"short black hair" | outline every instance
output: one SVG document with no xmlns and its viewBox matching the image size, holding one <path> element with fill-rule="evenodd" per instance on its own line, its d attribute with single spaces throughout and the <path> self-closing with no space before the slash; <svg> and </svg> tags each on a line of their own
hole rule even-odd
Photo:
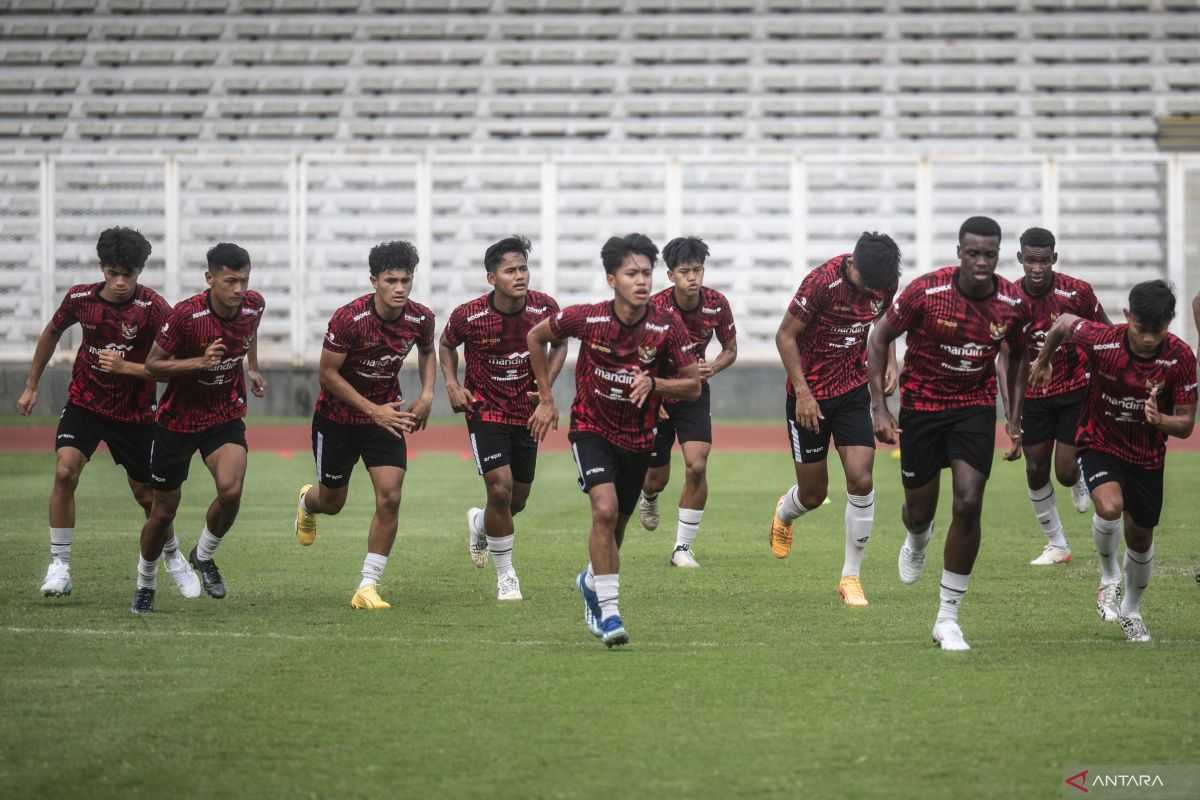
<svg viewBox="0 0 1200 800">
<path fill-rule="evenodd" d="M 899 281 L 901 253 L 897 245 L 889 235 L 877 232 L 863 232 L 855 245 L 852 257 L 854 266 L 857 270 L 866 288 L 872 290 L 878 290 L 897 286 Z"/>
<path fill-rule="evenodd" d="M 506 254 L 513 253 L 518 253 L 527 259 L 532 247 L 530 240 L 518 234 L 501 240 L 488 247 L 484 255 L 484 265 L 487 273 L 494 273 Z"/>
<path fill-rule="evenodd" d="M 706 243 L 698 237 L 678 237 L 670 241 L 662 250 L 662 257 L 668 269 L 673 271 L 679 264 L 696 264 L 703 266 L 710 252 Z"/>
<path fill-rule="evenodd" d="M 129 272 L 137 272 L 143 269 L 152 249 L 151 245 L 139 231 L 125 227 L 114 227 L 101 232 L 97 242 L 97 254 L 101 265 Z"/>
<path fill-rule="evenodd" d="M 420 259 L 416 249 L 409 241 L 397 240 L 379 244 L 372 248 L 369 255 L 369 263 L 370 273 L 373 277 L 390 270 L 401 270 L 413 273 Z"/>
<path fill-rule="evenodd" d="M 243 248 L 233 243 L 219 243 L 208 251 L 206 255 L 209 272 L 215 272 L 222 268 L 238 271 L 249 268 L 251 264 L 249 253 Z"/>
<path fill-rule="evenodd" d="M 973 216 L 964 221 L 960 227 L 958 238 L 960 245 L 967 233 L 985 237 L 994 237 L 999 241 L 1001 237 L 1001 228 L 995 220 L 984 216 Z"/>
<path fill-rule="evenodd" d="M 1056 239 L 1053 233 L 1045 228 L 1035 227 L 1031 227 L 1022 233 L 1019 241 L 1022 248 L 1029 247 L 1054 249 L 1056 245 Z"/>
<path fill-rule="evenodd" d="M 1130 291 L 1128 312 L 1143 326 L 1154 331 L 1160 331 L 1167 327 L 1174 317 L 1176 300 L 1174 292 L 1168 283 L 1160 278 L 1136 284 Z"/>
<path fill-rule="evenodd" d="M 601 258 L 606 273 L 611 275 L 617 271 L 628 255 L 639 254 L 647 257 L 652 268 L 656 262 L 659 251 L 649 238 L 639 233 L 630 233 L 623 237 L 611 237 L 606 241 L 601 250 Z"/>
</svg>

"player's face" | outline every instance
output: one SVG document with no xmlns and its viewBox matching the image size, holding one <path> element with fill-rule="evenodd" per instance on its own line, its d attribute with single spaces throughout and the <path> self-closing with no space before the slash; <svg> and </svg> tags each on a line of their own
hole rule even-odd
<svg viewBox="0 0 1200 800">
<path fill-rule="evenodd" d="M 960 260 L 960 285 L 967 291 L 974 289 L 974 293 L 981 295 L 988 293 L 992 290 L 994 273 L 997 265 L 999 253 L 999 238 L 966 233 L 957 249 Z"/>
<path fill-rule="evenodd" d="M 219 311 L 236 309 L 241 306 L 242 299 L 249 287 L 250 266 L 238 270 L 221 267 L 206 272 L 206 281 L 211 290 L 210 298 L 214 307 Z"/>
<path fill-rule="evenodd" d="M 128 270 L 116 267 L 102 266 L 102 271 L 105 285 L 102 291 L 104 298 L 116 303 L 122 303 L 128 301 L 133 295 L 136 290 L 138 280 L 141 270 Z"/>
<path fill-rule="evenodd" d="M 402 310 L 408 300 L 413 281 L 413 272 L 400 269 L 391 269 L 380 272 L 377 276 L 371 276 L 371 284 L 376 293 L 377 307 L 381 312 L 390 311 L 398 313 Z"/>
<path fill-rule="evenodd" d="M 494 272 L 488 274 L 488 282 L 496 289 L 497 293 L 511 299 L 520 299 L 525 297 L 528 291 L 529 275 L 529 270 L 526 258 L 520 253 L 510 253 L 503 254 L 501 263 L 497 266 Z"/>
<path fill-rule="evenodd" d="M 1032 247 L 1022 246 L 1019 250 L 1017 256 L 1018 262 L 1023 266 L 1026 288 L 1037 294 L 1046 290 L 1053 279 L 1053 267 L 1057 260 L 1057 253 L 1050 247 Z"/>
<path fill-rule="evenodd" d="M 703 284 L 704 270 L 703 264 L 689 263 L 679 263 L 673 270 L 668 269 L 667 273 L 668 277 L 674 284 L 677 295 L 687 300 L 694 300 L 698 295 Z"/>
<path fill-rule="evenodd" d="M 1156 329 L 1144 324 L 1127 310 L 1124 311 L 1126 320 L 1129 326 L 1127 330 L 1128 341 L 1133 352 L 1140 357 L 1149 357 L 1154 355 L 1158 350 L 1168 331 L 1166 326 Z"/>
<path fill-rule="evenodd" d="M 607 276 L 609 286 L 613 288 L 618 299 L 633 307 L 642 307 L 647 304 L 652 286 L 652 271 L 649 259 L 641 254 L 629 254 L 614 273 Z"/>
</svg>

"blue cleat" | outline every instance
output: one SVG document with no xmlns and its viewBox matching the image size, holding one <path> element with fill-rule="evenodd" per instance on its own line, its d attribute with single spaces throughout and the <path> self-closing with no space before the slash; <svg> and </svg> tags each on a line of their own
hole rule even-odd
<svg viewBox="0 0 1200 800">
<path fill-rule="evenodd" d="M 600 610 L 597 596 L 594 590 L 587 588 L 586 581 L 586 568 L 579 573 L 576 581 L 578 589 L 583 598 L 584 604 L 584 621 L 589 633 L 598 638 L 602 637 L 603 633 L 599 623 L 600 615 Z"/>
<path fill-rule="evenodd" d="M 618 645 L 628 644 L 629 636 L 623 625 L 621 618 L 617 615 L 613 615 L 603 620 L 601 625 L 602 631 L 602 640 L 607 647 L 611 648 Z"/>
</svg>

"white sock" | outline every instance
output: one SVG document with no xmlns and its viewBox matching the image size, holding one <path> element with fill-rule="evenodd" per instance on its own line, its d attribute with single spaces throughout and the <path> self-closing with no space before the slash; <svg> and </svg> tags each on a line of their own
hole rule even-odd
<svg viewBox="0 0 1200 800">
<path fill-rule="evenodd" d="M 157 561 L 148 561 L 139 555 L 137 586 L 140 589 L 156 589 Z"/>
<path fill-rule="evenodd" d="M 650 502 L 654 502 L 660 494 L 658 492 L 648 493 L 642 490 L 641 497 Z"/>
<path fill-rule="evenodd" d="M 1127 548 L 1124 557 L 1125 581 L 1125 589 L 1121 606 L 1121 615 L 1125 616 L 1134 615 L 1140 615 L 1140 601 L 1144 592 L 1148 585 L 1152 572 L 1154 553 L 1153 542 L 1149 549 L 1143 553 L 1136 552 Z"/>
<path fill-rule="evenodd" d="M 308 506 L 306 501 L 308 492 L 306 491 L 299 499 L 299 504 L 302 509 L 307 513 L 312 513 Z"/>
<path fill-rule="evenodd" d="M 1119 547 L 1119 535 L 1121 531 L 1121 520 L 1106 520 L 1094 514 L 1092 522 L 1093 538 L 1096 550 L 1100 560 L 1102 579 L 1103 584 L 1120 583 L 1121 575 L 1117 562 L 1117 551 Z"/>
<path fill-rule="evenodd" d="M 585 578 L 585 586 L 592 591 L 596 591 L 595 574 L 591 562 L 588 562 Z"/>
<path fill-rule="evenodd" d="M 619 615 L 618 603 L 619 585 L 619 573 L 599 575 L 594 576 L 595 589 L 601 611 L 601 621 L 610 617 Z"/>
<path fill-rule="evenodd" d="M 70 560 L 73 532 L 73 527 L 61 528 L 49 527 L 50 541 L 50 548 L 52 559 L 60 560 L 68 564 Z"/>
<path fill-rule="evenodd" d="M 1050 545 L 1064 549 L 1069 549 L 1062 524 L 1056 506 L 1053 484 L 1049 482 L 1045 486 L 1039 489 L 1028 489 L 1028 496 L 1033 506 L 1037 520 Z"/>
<path fill-rule="evenodd" d="M 906 538 L 906 542 L 913 551 L 918 553 L 924 552 L 928 545 L 934 528 L 935 520 L 931 519 L 929 523 L 926 527 L 914 530 L 908 529 Z"/>
<path fill-rule="evenodd" d="M 206 525 L 199 538 L 196 549 L 196 555 L 197 559 L 203 561 L 212 560 L 215 551 L 221 542 L 221 538 L 217 537 L 208 530 Z"/>
<path fill-rule="evenodd" d="M 484 522 L 485 518 L 485 514 L 483 510 L 480 510 L 471 517 L 471 526 L 476 536 L 486 536 L 486 531 Z"/>
<path fill-rule="evenodd" d="M 382 578 L 383 573 L 387 565 L 388 557 L 380 554 L 368 553 L 365 558 L 361 572 L 362 578 L 359 587 L 361 589 L 373 583 L 378 583 Z"/>
<path fill-rule="evenodd" d="M 492 556 L 497 576 L 501 577 L 506 573 L 512 571 L 512 555 L 514 534 L 510 534 L 503 537 L 486 536 L 488 550 Z"/>
<path fill-rule="evenodd" d="M 860 496 L 848 493 L 845 511 L 845 534 L 844 561 L 842 576 L 859 576 L 866 546 L 872 532 L 874 513 L 874 495 L 873 490 L 866 495 Z"/>
<path fill-rule="evenodd" d="M 677 532 L 675 548 L 684 547 L 689 549 L 697 534 L 704 510 L 700 509 L 679 508 Z"/>
<path fill-rule="evenodd" d="M 790 523 L 804 514 L 815 509 L 806 508 L 800 501 L 799 490 L 798 485 L 794 484 L 785 494 L 783 498 L 783 502 L 778 506 L 777 513 L 777 518 L 784 523 Z"/>
<path fill-rule="evenodd" d="M 958 617 L 959 606 L 967 590 L 970 576 L 954 573 L 947 570 L 943 570 L 940 588 L 940 603 L 937 621 L 948 620 L 957 621 Z"/>
<path fill-rule="evenodd" d="M 177 536 L 173 535 L 163 544 L 162 558 L 164 562 L 172 560 L 179 555 L 179 544 Z"/>
</svg>

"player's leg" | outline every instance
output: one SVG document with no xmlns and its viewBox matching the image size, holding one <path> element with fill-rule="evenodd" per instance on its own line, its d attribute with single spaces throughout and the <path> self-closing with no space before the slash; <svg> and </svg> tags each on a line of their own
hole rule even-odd
<svg viewBox="0 0 1200 800">
<path fill-rule="evenodd" d="M 352 599 L 351 606 L 358 609 L 379 610 L 391 608 L 378 594 L 378 584 L 382 579 L 396 535 L 398 522 L 398 513 L 406 469 L 399 466 L 367 466 L 375 494 L 375 510 L 369 529 L 367 551 L 362 568 L 360 583 Z"/>
<path fill-rule="evenodd" d="M 872 533 L 874 516 L 873 469 L 875 451 L 872 446 L 837 446 L 846 478 L 847 499 L 844 516 L 845 528 L 844 559 L 838 593 L 847 606 L 864 606 L 868 604 L 861 582 L 861 567 L 866 547 Z"/>
<path fill-rule="evenodd" d="M 906 536 L 898 555 L 898 572 L 902 583 L 911 584 L 918 580 L 923 571 L 927 548 L 933 532 L 940 490 L 940 470 L 948 464 L 946 435 L 947 423 L 946 412 L 917 412 L 902 409 L 899 418 L 900 469 L 905 501 L 901 509 L 901 519 L 906 531 Z"/>
<path fill-rule="evenodd" d="M 56 464 L 54 481 L 49 500 L 49 530 L 51 561 L 40 589 L 41 594 L 48 597 L 70 595 L 73 589 L 70 573 L 70 561 L 75 521 L 75 493 L 82 470 L 89 458 L 80 450 L 72 446 L 63 446 L 56 449 Z"/>
<path fill-rule="evenodd" d="M 1082 450 L 1078 453 L 1081 469 L 1087 482 L 1094 509 L 1092 524 L 1093 541 L 1099 559 L 1101 575 L 1096 603 L 1099 616 L 1103 621 L 1116 622 L 1120 617 L 1121 583 L 1121 571 L 1117 560 L 1122 523 L 1126 504 L 1124 477 L 1115 458 L 1093 450 Z"/>
<path fill-rule="evenodd" d="M 181 498 L 181 488 L 177 484 L 172 488 L 154 491 L 151 511 L 144 524 L 140 537 L 140 549 L 136 587 L 131 612 L 135 614 L 145 614 L 153 611 L 158 564 L 163 552 L 163 546 L 168 533 L 172 528 Z M 161 477 L 160 471 L 154 474 Z"/>
<path fill-rule="evenodd" d="M 828 478 L 826 462 L 831 432 L 828 419 L 832 411 L 822 402 L 822 413 L 827 418 L 821 421 L 817 432 L 810 431 L 800 426 L 795 420 L 795 397 L 788 396 L 785 406 L 785 419 L 795 469 L 796 483 L 779 497 L 771 523 L 769 541 L 772 553 L 778 558 L 786 558 L 791 550 L 793 538 L 793 523 L 797 518 L 821 506 L 827 496 Z"/>
<path fill-rule="evenodd" d="M 1139 469 L 1123 464 L 1129 490 L 1124 512 L 1126 552 L 1124 557 L 1125 591 L 1121 602 L 1119 622 L 1128 639 L 1135 642 L 1151 641 L 1151 637 L 1142 618 L 1140 603 L 1151 577 L 1154 558 L 1153 532 L 1159 521 L 1162 503 L 1163 469 Z"/>
<path fill-rule="evenodd" d="M 313 545 L 317 533 L 317 514 L 337 515 L 342 509 L 346 501 L 350 476 L 359 458 L 359 447 L 363 426 L 340 425 L 314 413 L 311 425 L 311 440 L 317 479 L 315 484 L 306 484 L 300 487 L 294 526 L 294 532 L 298 542 L 304 546 Z"/>
<path fill-rule="evenodd" d="M 685 477 L 679 501 L 677 529 L 675 543 L 669 564 L 676 567 L 696 568 L 700 566 L 693 552 L 694 541 L 697 536 L 708 498 L 707 463 L 711 448 L 711 442 L 696 439 L 680 442 L 685 464 Z"/>
<path fill-rule="evenodd" d="M 522 600 L 518 577 L 512 563 L 515 538 L 515 529 L 513 519 L 514 481 L 511 465 L 506 463 L 484 472 L 487 501 L 483 516 L 486 551 L 491 556 L 497 577 L 497 600 Z M 529 484 L 525 484 L 527 497 Z"/>
<path fill-rule="evenodd" d="M 1086 513 L 1091 505 L 1087 486 L 1078 462 L 1076 442 L 1078 421 L 1086 395 L 1086 390 L 1080 390 L 1064 397 L 1062 406 L 1057 414 L 1056 427 L 1055 472 L 1060 485 L 1071 486 L 1072 502 L 1077 512 Z"/>
<path fill-rule="evenodd" d="M 670 478 L 672 451 L 676 438 L 676 429 L 669 410 L 665 419 L 660 415 L 645 480 L 639 496 L 638 507 L 639 521 L 648 532 L 656 530 L 660 522 L 659 494 L 666 488 Z"/>
<path fill-rule="evenodd" d="M 1050 565 L 1069 562 L 1070 552 L 1056 504 L 1055 492 L 1051 479 L 1051 464 L 1054 457 L 1055 440 L 1061 403 L 1057 397 L 1045 398 L 1026 398 L 1022 414 L 1022 449 L 1026 467 L 1027 494 L 1039 526 L 1047 541 L 1039 555 L 1031 561 L 1031 565 Z"/>
<path fill-rule="evenodd" d="M 189 561 L 200 575 L 205 591 L 216 600 L 226 597 L 226 586 L 214 559 L 215 552 L 235 522 L 239 511 L 247 463 L 247 450 L 244 425 L 240 419 L 233 424 L 227 423 L 208 433 L 201 442 L 200 449 L 203 460 L 214 480 L 216 495 L 206 513 L 206 522 L 196 545 L 189 554 Z"/>
</svg>

